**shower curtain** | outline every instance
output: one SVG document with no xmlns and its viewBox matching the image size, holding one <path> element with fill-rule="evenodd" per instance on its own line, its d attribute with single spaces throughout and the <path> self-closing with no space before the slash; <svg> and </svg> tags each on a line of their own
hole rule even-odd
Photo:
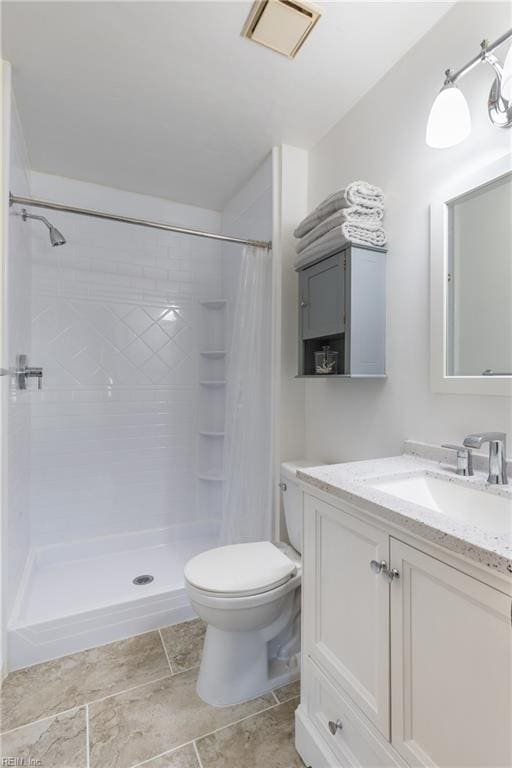
<svg viewBox="0 0 512 768">
<path fill-rule="evenodd" d="M 272 256 L 268 248 L 244 247 L 241 261 L 239 285 L 233 315 L 233 332 L 228 364 L 226 398 L 225 433 L 223 466 L 224 473 L 220 543 L 227 544 L 272 539 L 272 329 Z"/>
</svg>

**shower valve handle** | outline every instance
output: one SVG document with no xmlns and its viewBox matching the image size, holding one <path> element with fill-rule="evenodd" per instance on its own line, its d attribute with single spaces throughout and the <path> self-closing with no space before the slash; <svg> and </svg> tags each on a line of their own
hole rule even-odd
<svg viewBox="0 0 512 768">
<path fill-rule="evenodd" d="M 38 384 L 38 390 L 42 390 L 42 384 L 43 370 L 41 367 L 27 366 L 27 355 L 23 354 L 17 355 L 17 367 L 14 372 L 16 376 L 18 387 L 21 390 L 27 390 L 27 378 L 37 378 Z"/>
</svg>

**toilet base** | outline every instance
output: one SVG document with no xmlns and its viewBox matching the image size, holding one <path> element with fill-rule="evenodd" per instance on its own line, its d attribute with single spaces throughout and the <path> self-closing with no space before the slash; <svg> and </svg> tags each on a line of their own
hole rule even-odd
<svg viewBox="0 0 512 768">
<path fill-rule="evenodd" d="M 209 705 L 218 707 L 235 705 L 267 693 L 273 689 L 283 686 L 298 679 L 300 674 L 298 654 L 294 654 L 287 660 L 276 658 L 269 658 L 269 644 L 265 639 L 263 632 L 253 632 L 225 631 L 209 625 L 207 629 L 196 693 Z"/>
</svg>

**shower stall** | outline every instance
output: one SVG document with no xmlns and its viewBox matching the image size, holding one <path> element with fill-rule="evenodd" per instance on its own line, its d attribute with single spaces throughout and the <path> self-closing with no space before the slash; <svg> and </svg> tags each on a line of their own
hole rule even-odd
<svg viewBox="0 0 512 768">
<path fill-rule="evenodd" d="M 216 212 L 28 171 L 19 123 L 12 120 L 10 185 L 15 196 L 9 211 L 7 355 L 11 371 L 9 396 L 7 493 L 10 534 L 6 565 L 9 669 L 14 669 L 193 617 L 183 584 L 183 566 L 191 556 L 219 544 L 225 478 L 223 473 L 227 364 L 239 283 L 233 276 L 231 255 L 236 247 L 240 259 L 245 238 L 222 239 L 222 216 Z M 27 371 L 42 369 L 42 389 L 28 377 L 26 389 L 21 391 L 15 369 L 18 354 L 27 355 Z M 262 235 L 271 232 L 271 203 L 269 199 Z M 43 204 L 40 199 L 66 201 L 60 205 Z M 154 223 L 175 221 L 179 226 Z"/>
</svg>

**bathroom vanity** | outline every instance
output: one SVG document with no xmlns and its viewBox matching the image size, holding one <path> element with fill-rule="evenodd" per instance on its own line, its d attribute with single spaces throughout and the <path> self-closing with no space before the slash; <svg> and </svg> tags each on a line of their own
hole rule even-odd
<svg viewBox="0 0 512 768">
<path fill-rule="evenodd" d="M 303 639 L 301 703 L 296 714 L 296 746 L 306 765 L 315 768 L 342 766 L 512 766 L 512 486 L 488 486 L 483 472 L 469 478 L 457 476 L 447 464 L 420 455 L 418 444 L 406 444 L 406 453 L 400 457 L 320 467 L 297 472 L 302 483 L 304 512 Z"/>
</svg>

